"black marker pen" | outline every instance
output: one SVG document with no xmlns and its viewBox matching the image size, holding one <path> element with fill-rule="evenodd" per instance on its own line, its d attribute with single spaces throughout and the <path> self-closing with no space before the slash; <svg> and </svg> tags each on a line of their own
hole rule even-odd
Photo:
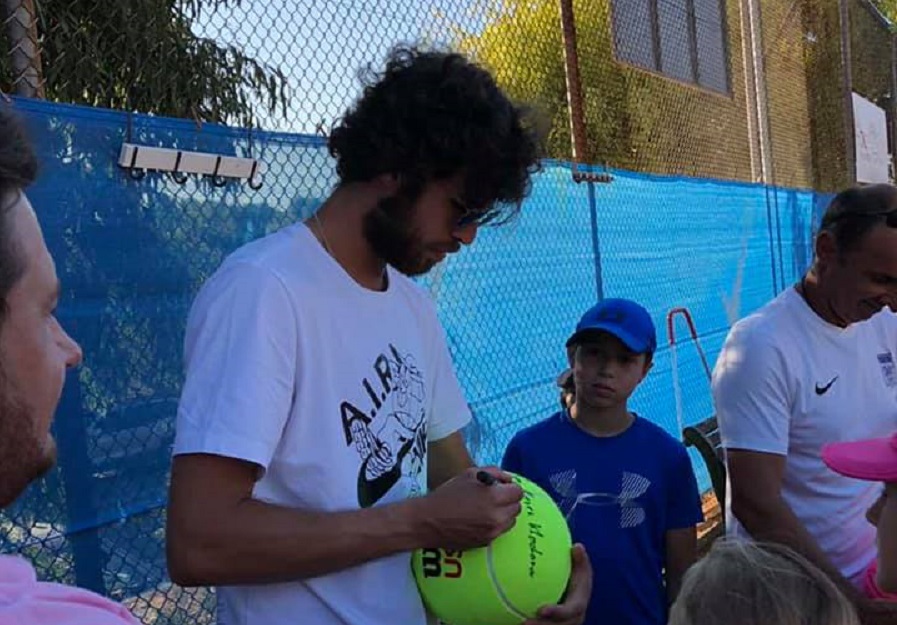
<svg viewBox="0 0 897 625">
<path fill-rule="evenodd" d="M 488 472 L 483 470 L 479 470 L 476 475 L 478 481 L 488 486 L 493 484 L 497 482 L 497 479 L 493 475 Z"/>
</svg>

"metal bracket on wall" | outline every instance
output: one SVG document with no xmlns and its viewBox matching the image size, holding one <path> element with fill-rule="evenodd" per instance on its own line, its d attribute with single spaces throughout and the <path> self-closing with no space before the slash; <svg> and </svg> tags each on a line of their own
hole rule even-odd
<svg viewBox="0 0 897 625">
<path fill-rule="evenodd" d="M 587 182 L 605 184 L 613 182 L 614 178 L 610 173 L 604 172 L 581 171 L 575 162 L 572 168 L 572 177 L 575 183 Z"/>
<path fill-rule="evenodd" d="M 140 179 L 149 171 L 167 172 L 178 184 L 184 184 L 187 180 L 188 173 L 209 177 L 213 185 L 219 187 L 227 184 L 228 179 L 245 179 L 251 188 L 257 190 L 261 188 L 261 175 L 265 170 L 265 164 L 257 159 L 228 156 L 217 154 L 138 145 L 130 143 L 123 143 L 117 165 L 127 170 L 134 179 Z"/>
</svg>

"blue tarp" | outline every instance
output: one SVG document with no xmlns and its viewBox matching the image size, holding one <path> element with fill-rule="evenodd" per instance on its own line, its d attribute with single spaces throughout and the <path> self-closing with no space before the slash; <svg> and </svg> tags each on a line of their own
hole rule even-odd
<svg viewBox="0 0 897 625">
<path fill-rule="evenodd" d="M 322 138 L 256 131 L 19 99 L 14 104 L 25 118 L 42 162 L 41 178 L 28 193 L 40 218 L 64 288 L 58 317 L 84 349 L 84 366 L 70 374 L 55 425 L 60 448 L 59 467 L 0 519 L 5 549 L 25 551 L 36 558 L 43 577 L 78 583 L 117 598 L 132 596 L 165 583 L 162 525 L 175 411 L 182 373 L 181 344 L 187 310 L 197 290 L 226 254 L 244 243 L 310 214 L 330 191 L 336 176 Z M 559 401 L 554 379 L 565 366 L 563 343 L 581 313 L 602 296 L 625 296 L 642 302 L 653 314 L 661 347 L 653 371 L 634 397 L 633 409 L 678 436 L 666 315 L 675 306 L 689 309 L 711 366 L 732 320 L 756 309 L 797 279 L 810 261 L 812 228 L 829 197 L 812 192 L 721 181 L 660 177 L 612 170 L 613 183 L 590 186 L 573 182 L 569 164 L 547 160 L 518 222 L 498 229 L 483 229 L 475 244 L 421 280 L 435 296 L 461 380 L 478 421 L 468 434 L 480 461 L 496 464 L 509 437 L 519 428 L 551 415 Z M 236 181 L 221 189 L 195 178 L 182 185 L 159 173 L 136 181 L 115 164 L 123 141 L 262 158 L 269 167 L 258 192 Z M 707 379 L 681 316 L 675 324 L 684 423 L 694 423 L 712 414 Z M 701 487 L 709 487 L 708 475 L 696 454 L 692 456 Z"/>
</svg>

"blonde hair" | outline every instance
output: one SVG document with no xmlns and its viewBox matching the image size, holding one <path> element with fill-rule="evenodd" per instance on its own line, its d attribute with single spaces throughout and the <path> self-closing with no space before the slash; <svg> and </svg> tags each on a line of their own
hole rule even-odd
<svg viewBox="0 0 897 625">
<path fill-rule="evenodd" d="M 754 543 L 730 539 L 718 539 L 704 558 L 699 561 L 687 572 L 677 599 L 671 609 L 669 625 L 859 625 L 860 621 L 850 601 L 824 573 L 806 559 L 787 547 L 769 543 Z"/>
</svg>

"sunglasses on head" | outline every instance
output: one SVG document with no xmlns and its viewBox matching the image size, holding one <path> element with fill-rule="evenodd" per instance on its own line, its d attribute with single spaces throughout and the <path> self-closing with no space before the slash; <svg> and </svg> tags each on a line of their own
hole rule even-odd
<svg viewBox="0 0 897 625">
<path fill-rule="evenodd" d="M 897 228 L 897 208 L 889 209 L 874 209 L 867 211 L 845 211 L 825 221 L 822 227 L 827 228 L 840 221 L 850 219 L 879 217 L 888 227 Z"/>
</svg>

